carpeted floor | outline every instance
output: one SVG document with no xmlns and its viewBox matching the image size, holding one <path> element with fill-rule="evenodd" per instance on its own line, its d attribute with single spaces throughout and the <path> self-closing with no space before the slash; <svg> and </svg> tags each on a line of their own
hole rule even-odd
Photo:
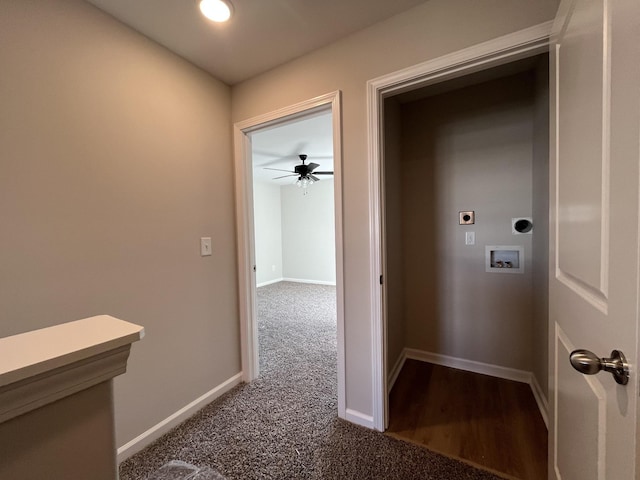
<svg viewBox="0 0 640 480">
<path fill-rule="evenodd" d="M 143 480 L 171 460 L 179 460 L 193 465 L 215 469 L 229 479 L 323 479 L 454 480 L 463 479 L 486 480 L 499 478 L 491 474 L 387 436 L 337 419 L 335 287 L 283 282 L 258 289 L 258 306 L 261 377 L 252 383 L 238 386 L 206 407 L 184 423 L 120 465 L 120 480 Z"/>
</svg>

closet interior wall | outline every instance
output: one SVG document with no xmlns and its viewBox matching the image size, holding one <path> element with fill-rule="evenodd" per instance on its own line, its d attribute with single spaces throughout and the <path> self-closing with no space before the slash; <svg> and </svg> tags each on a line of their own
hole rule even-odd
<svg viewBox="0 0 640 480">
<path fill-rule="evenodd" d="M 438 84 L 426 87 L 422 91 L 386 98 L 384 108 L 384 179 L 387 371 L 392 373 L 406 349 L 533 373 L 543 392 L 547 394 L 547 344 L 548 204 L 548 56 L 544 55 L 520 63 L 520 68 L 498 67 L 502 73 L 487 76 L 487 71 L 472 79 L 451 81 L 451 85 Z M 523 246 L 524 250 L 524 273 L 485 272 L 485 249 L 487 245 Z M 513 235 L 511 219 L 521 217 L 533 217 L 533 234 Z M 459 211 L 475 211 L 475 225 L 459 225 Z M 465 245 L 465 232 L 475 232 L 475 245 Z"/>
</svg>

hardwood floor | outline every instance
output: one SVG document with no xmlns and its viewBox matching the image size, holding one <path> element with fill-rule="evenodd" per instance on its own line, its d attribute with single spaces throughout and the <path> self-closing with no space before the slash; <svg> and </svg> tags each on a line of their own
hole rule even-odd
<svg viewBox="0 0 640 480">
<path fill-rule="evenodd" d="M 425 446 L 431 450 L 475 464 L 510 478 L 526 480 L 542 480 L 547 478 L 547 430 L 530 388 L 527 384 L 497 378 L 407 359 L 390 395 L 390 418 L 388 434 Z"/>
</svg>

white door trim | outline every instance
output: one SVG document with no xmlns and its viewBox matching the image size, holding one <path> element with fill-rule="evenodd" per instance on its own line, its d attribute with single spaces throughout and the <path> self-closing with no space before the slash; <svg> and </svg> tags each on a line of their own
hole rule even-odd
<svg viewBox="0 0 640 480">
<path fill-rule="evenodd" d="M 383 432 L 387 422 L 386 330 L 386 314 L 382 300 L 386 294 L 386 285 L 380 285 L 379 277 L 385 272 L 383 245 L 384 235 L 383 182 L 383 139 L 381 133 L 383 123 L 383 101 L 386 96 L 440 82 L 548 51 L 550 34 L 553 22 L 550 21 L 516 32 L 389 74 L 370 80 L 367 85 L 368 133 L 368 149 L 370 161 L 369 181 L 370 251 L 372 329 L 373 405 L 374 428 Z"/>
<path fill-rule="evenodd" d="M 345 352 L 344 348 L 343 229 L 342 177 L 341 92 L 336 91 L 243 121 L 234 124 L 234 150 L 237 246 L 242 375 L 243 381 L 250 382 L 259 375 L 258 354 L 258 337 L 255 306 L 256 286 L 254 267 L 255 263 L 255 254 L 253 216 L 253 186 L 251 159 L 251 146 L 248 134 L 258 129 L 288 121 L 322 110 L 331 110 L 333 130 L 334 190 L 336 260 L 337 340 L 338 414 L 340 418 L 345 418 Z"/>
</svg>

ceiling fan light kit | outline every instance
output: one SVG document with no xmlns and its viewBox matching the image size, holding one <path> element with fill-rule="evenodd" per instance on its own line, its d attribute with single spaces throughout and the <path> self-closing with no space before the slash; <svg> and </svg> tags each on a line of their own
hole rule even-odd
<svg viewBox="0 0 640 480">
<path fill-rule="evenodd" d="M 210 20 L 219 23 L 229 21 L 233 11 L 231 2 L 227 0 L 200 0 L 199 5 L 200 10 L 203 15 Z"/>
<path fill-rule="evenodd" d="M 299 187 L 306 188 L 314 183 L 313 179 L 306 177 L 300 177 L 296 180 L 295 185 Z"/>
</svg>

